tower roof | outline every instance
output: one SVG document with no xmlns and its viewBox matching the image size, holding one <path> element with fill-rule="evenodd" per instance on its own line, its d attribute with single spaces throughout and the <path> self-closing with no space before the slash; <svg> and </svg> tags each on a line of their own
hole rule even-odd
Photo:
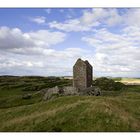
<svg viewBox="0 0 140 140">
<path fill-rule="evenodd" d="M 77 60 L 74 66 L 77 64 L 81 63 L 85 64 L 85 62 L 80 58 L 78 59 Z"/>
<path fill-rule="evenodd" d="M 91 67 L 92 67 L 90 63 L 89 64 L 88 60 L 83 61 L 85 62 L 85 64 L 90 66 Z"/>
</svg>

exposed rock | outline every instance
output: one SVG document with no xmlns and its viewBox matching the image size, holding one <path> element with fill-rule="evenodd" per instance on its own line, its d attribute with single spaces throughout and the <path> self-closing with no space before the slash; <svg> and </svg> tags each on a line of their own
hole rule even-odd
<svg viewBox="0 0 140 140">
<path fill-rule="evenodd" d="M 44 99 L 47 100 L 53 98 L 51 97 L 55 97 L 67 95 L 73 95 L 78 94 L 78 92 L 76 88 L 72 87 L 62 87 L 64 88 L 60 87 L 56 86 L 57 87 L 50 88 L 46 90 L 45 90 L 41 92 L 45 92 Z"/>
<path fill-rule="evenodd" d="M 60 96 L 59 93 L 53 93 L 49 92 L 51 93 L 46 93 L 43 98 L 45 100 L 49 100 Z"/>
<path fill-rule="evenodd" d="M 55 87 L 51 88 L 50 88 L 43 91 L 41 91 L 45 93 L 44 97 L 44 100 L 48 100 L 55 97 L 58 97 L 60 93 L 60 90 L 58 86 Z"/>
<path fill-rule="evenodd" d="M 44 88 L 46 89 L 43 89 L 35 93 L 36 94 L 45 94 L 48 90 L 48 88 Z"/>
<path fill-rule="evenodd" d="M 59 93 L 59 88 L 60 87 L 56 86 L 52 88 L 50 88 L 46 91 L 49 93 Z"/>
<path fill-rule="evenodd" d="M 63 94 L 66 95 L 79 95 L 78 89 L 74 87 L 70 86 L 67 86 L 63 88 Z"/>
<path fill-rule="evenodd" d="M 41 92 L 44 92 L 44 100 L 47 100 L 61 96 L 74 95 L 94 95 L 96 96 L 101 95 L 101 91 L 100 88 L 96 87 L 90 87 L 83 90 L 78 90 L 77 88 L 70 86 L 63 87 L 59 87 L 55 86 L 57 87 L 50 88 L 43 91 Z"/>
<path fill-rule="evenodd" d="M 101 91 L 99 87 L 94 87 L 96 86 L 92 87 L 89 87 L 85 89 L 80 92 L 80 95 L 93 95 L 97 96 L 101 95 Z"/>
</svg>

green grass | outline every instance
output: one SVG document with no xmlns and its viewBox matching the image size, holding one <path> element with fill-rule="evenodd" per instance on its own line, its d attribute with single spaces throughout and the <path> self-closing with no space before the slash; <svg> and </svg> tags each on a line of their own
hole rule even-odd
<svg viewBox="0 0 140 140">
<path fill-rule="evenodd" d="M 51 132 L 49 131 L 77 132 L 88 131 L 86 132 L 94 131 L 120 131 L 140 131 L 140 110 L 139 106 L 140 94 L 135 94 L 136 98 L 131 94 L 127 95 L 123 95 L 114 97 L 102 96 L 104 97 L 86 96 L 78 96 L 60 97 L 56 99 L 47 102 L 45 101 L 38 102 L 38 103 L 5 109 L 0 109 L 1 113 L 0 114 L 0 121 L 1 125 L 0 127 L 0 131 L 44 131 Z"/>
<path fill-rule="evenodd" d="M 133 92 L 137 92 L 135 93 L 140 92 L 140 85 L 128 85 L 130 86 L 127 85 L 126 91 L 131 92 L 129 91 Z"/>
<path fill-rule="evenodd" d="M 60 80 L 60 79 L 55 80 L 39 77 L 24 77 L 20 78 L 16 77 L 12 77 L 11 80 L 8 76 L 8 78 L 0 78 L 0 131 L 3 132 L 139 132 L 140 130 L 140 86 L 127 86 L 124 90 L 120 91 L 103 91 L 101 96 L 66 96 L 60 97 L 47 101 L 42 101 L 42 95 L 34 94 L 37 90 L 30 90 L 24 91 L 24 83 L 32 84 L 33 87 L 40 84 L 46 84 L 45 87 L 51 86 L 52 83 L 49 83 L 48 80 L 58 84 L 61 87 L 64 83 L 69 85 L 71 81 L 64 81 L 64 79 Z M 22 99 L 22 95 L 28 93 L 32 94 L 32 99 Z M 6 90 L 6 84 L 10 86 Z M 15 86 L 23 84 L 22 86 Z M 44 80 L 44 82 L 40 80 Z"/>
<path fill-rule="evenodd" d="M 46 88 L 53 87 L 57 85 L 60 86 L 70 85 L 72 84 L 71 80 L 56 78 L 58 77 L 47 78 L 49 77 L 30 76 L 26 77 L 8 76 L 0 76 L 0 108 L 6 108 L 18 106 L 24 105 L 33 104 L 40 101 L 42 98 L 42 96 L 40 95 L 35 95 L 33 94 L 40 90 Z M 29 93 L 32 94 L 32 98 L 29 100 L 24 100 L 23 101 L 22 96 Z"/>
</svg>

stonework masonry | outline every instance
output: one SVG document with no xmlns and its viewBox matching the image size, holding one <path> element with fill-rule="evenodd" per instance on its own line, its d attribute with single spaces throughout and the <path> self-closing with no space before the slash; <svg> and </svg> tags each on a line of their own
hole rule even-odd
<svg viewBox="0 0 140 140">
<path fill-rule="evenodd" d="M 78 88 L 76 89 L 82 90 L 92 86 L 92 75 L 93 77 L 92 72 L 92 67 L 87 60 L 85 61 L 83 61 L 83 60 L 79 58 L 76 62 L 74 66 L 73 67 L 73 87 Z"/>
</svg>

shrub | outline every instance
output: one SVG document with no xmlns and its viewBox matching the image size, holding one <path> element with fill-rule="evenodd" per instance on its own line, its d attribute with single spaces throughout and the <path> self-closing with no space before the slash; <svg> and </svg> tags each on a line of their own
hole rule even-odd
<svg viewBox="0 0 140 140">
<path fill-rule="evenodd" d="M 121 90 L 126 86 L 122 83 L 118 82 L 114 82 L 114 80 L 106 78 L 107 77 L 100 77 L 102 78 L 98 78 L 94 81 L 93 82 L 94 87 L 95 86 L 99 86 L 98 87 L 102 89 L 100 90 L 110 90 L 108 91 L 117 90 Z"/>
</svg>

